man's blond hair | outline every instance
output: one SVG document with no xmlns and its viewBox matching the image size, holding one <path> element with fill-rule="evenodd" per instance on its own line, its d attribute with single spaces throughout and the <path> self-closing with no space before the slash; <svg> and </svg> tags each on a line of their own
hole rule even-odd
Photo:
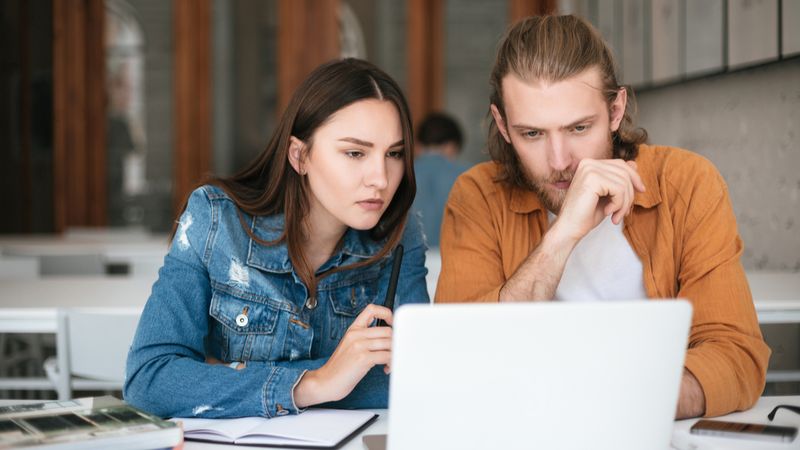
<svg viewBox="0 0 800 450">
<path fill-rule="evenodd" d="M 509 29 L 500 44 L 490 79 L 491 91 L 490 99 L 505 119 L 505 113 L 502 92 L 502 79 L 511 72 L 521 79 L 530 82 L 538 80 L 557 82 L 577 75 L 591 68 L 597 68 L 601 76 L 603 94 L 609 106 L 623 87 L 618 84 L 615 64 L 611 50 L 596 29 L 583 19 L 572 15 L 557 16 L 535 16 L 524 19 Z M 525 173 L 514 149 L 502 136 L 493 117 L 489 114 L 488 150 L 493 160 L 502 165 L 501 179 L 522 187 L 529 186 Z M 646 130 L 635 126 L 632 118 L 636 100 L 628 87 L 628 101 L 619 129 L 612 134 L 613 157 L 632 161 L 638 153 L 638 146 L 647 140 Z"/>
</svg>

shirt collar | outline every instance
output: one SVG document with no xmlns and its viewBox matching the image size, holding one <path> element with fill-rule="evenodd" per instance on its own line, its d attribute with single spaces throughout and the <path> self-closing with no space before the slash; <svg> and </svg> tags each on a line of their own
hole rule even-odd
<svg viewBox="0 0 800 450">
<path fill-rule="evenodd" d="M 342 247 L 330 260 L 320 267 L 320 272 L 350 262 L 346 256 L 364 259 L 370 258 L 379 252 L 386 243 L 386 239 L 375 241 L 369 235 L 369 231 L 362 231 L 349 228 L 345 234 Z M 292 265 L 288 252 L 288 247 L 284 241 L 274 245 L 263 245 L 250 236 L 247 261 L 248 265 L 271 272 L 288 273 L 292 271 Z M 281 235 L 285 227 L 285 219 L 283 213 L 270 216 L 254 216 L 249 220 L 252 233 L 259 239 L 268 242 L 278 239 Z"/>
<path fill-rule="evenodd" d="M 651 146 L 643 144 L 639 146 L 639 150 L 636 160 L 637 166 L 637 170 L 646 188 L 646 192 L 636 192 L 634 196 L 634 205 L 646 208 L 650 208 L 659 204 L 662 200 L 660 186 L 656 169 L 653 159 L 654 150 Z"/>
<path fill-rule="evenodd" d="M 537 194 L 530 190 L 514 185 L 511 189 L 510 208 L 513 212 L 521 214 L 527 214 L 537 210 L 543 210 L 544 208 Z"/>
</svg>

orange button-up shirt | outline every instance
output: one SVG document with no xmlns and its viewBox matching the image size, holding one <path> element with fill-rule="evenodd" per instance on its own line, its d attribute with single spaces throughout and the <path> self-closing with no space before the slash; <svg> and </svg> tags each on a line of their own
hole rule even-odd
<svg viewBox="0 0 800 450">
<path fill-rule="evenodd" d="M 684 298 L 691 302 L 694 310 L 685 366 L 698 380 L 705 395 L 707 417 L 750 408 L 762 394 L 770 352 L 761 335 L 750 291 L 740 259 L 743 249 L 725 182 L 713 165 L 697 154 L 671 147 L 641 145 L 636 162 L 647 191 L 635 194 L 633 212 L 624 219 L 624 235 L 643 264 L 643 283 L 649 298 Z M 547 212 L 534 193 L 496 180 L 500 167 L 493 161 L 478 165 L 462 175 L 454 185 L 444 212 L 441 237 L 442 268 L 435 297 L 435 302 L 498 302 L 500 289 L 540 242 L 548 227 Z"/>
</svg>

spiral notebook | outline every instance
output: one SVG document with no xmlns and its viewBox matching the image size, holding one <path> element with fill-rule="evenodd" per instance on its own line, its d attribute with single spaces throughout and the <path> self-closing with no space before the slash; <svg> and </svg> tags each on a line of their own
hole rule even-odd
<svg viewBox="0 0 800 450">
<path fill-rule="evenodd" d="M 310 448 L 335 449 L 340 447 L 369 426 L 377 419 L 378 415 L 370 411 L 323 409 L 309 409 L 301 414 L 271 418 L 251 417 L 232 419 L 173 418 L 172 420 L 183 422 L 185 440 L 192 440 L 243 445 L 262 446 L 266 445 L 287 448 Z"/>
</svg>

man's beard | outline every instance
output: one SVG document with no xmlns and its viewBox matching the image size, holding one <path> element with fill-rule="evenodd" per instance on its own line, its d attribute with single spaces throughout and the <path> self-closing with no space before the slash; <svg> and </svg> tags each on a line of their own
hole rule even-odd
<svg viewBox="0 0 800 450">
<path fill-rule="evenodd" d="M 574 176 L 574 172 L 567 170 L 552 173 L 549 177 L 535 177 L 528 172 L 528 180 L 529 188 L 536 193 L 540 201 L 546 209 L 555 214 L 559 214 L 561 208 L 567 193 L 568 189 L 548 189 L 548 185 L 552 186 L 555 182 L 571 182 Z M 612 139 L 611 133 L 609 132 L 606 147 L 606 152 L 597 159 L 611 159 L 613 154 Z"/>
<path fill-rule="evenodd" d="M 571 181 L 574 175 L 573 172 L 565 170 L 553 173 L 550 177 L 535 178 L 529 175 L 529 183 L 530 187 L 537 195 L 539 199 L 546 209 L 555 214 L 559 213 L 562 205 L 567 193 L 567 189 L 549 189 L 545 186 L 549 184 L 561 181 Z"/>
</svg>

